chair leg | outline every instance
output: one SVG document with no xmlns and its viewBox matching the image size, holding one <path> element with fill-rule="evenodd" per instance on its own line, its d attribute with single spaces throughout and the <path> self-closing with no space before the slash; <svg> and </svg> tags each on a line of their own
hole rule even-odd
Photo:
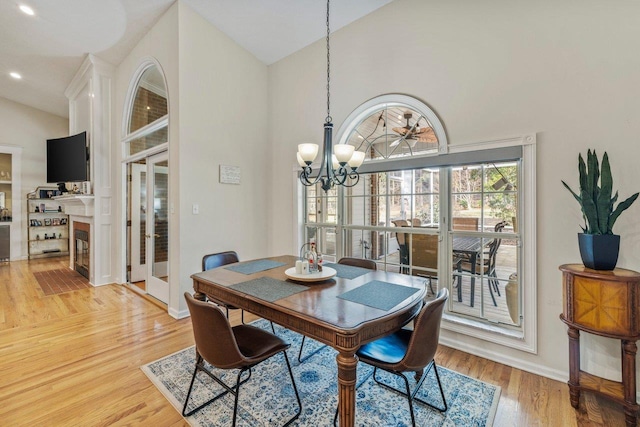
<svg viewBox="0 0 640 427">
<path fill-rule="evenodd" d="M 286 350 L 282 352 L 284 356 L 293 387 L 298 405 L 299 409 L 298 412 L 283 426 L 288 426 L 298 418 L 301 414 L 302 410 L 302 406 L 301 401 L 295 381 L 287 354 Z"/>
<path fill-rule="evenodd" d="M 232 388 L 226 384 L 206 369 L 203 364 L 203 360 L 201 356 L 197 354 L 196 365 L 185 401 L 182 412 L 183 417 L 187 417 L 191 415 L 212 403 L 229 393 L 236 394 L 236 386 Z M 201 371 L 205 373 L 212 379 L 224 388 L 225 390 L 199 406 L 188 412 L 187 411 L 187 407 L 196 377 L 198 371 Z M 240 385 L 248 381 L 251 377 L 251 368 L 248 369 L 249 375 L 245 379 L 240 381 Z M 247 370 L 246 368 L 240 375 Z"/>
<path fill-rule="evenodd" d="M 303 336 L 300 347 L 298 357 L 298 362 L 301 363 L 305 362 L 308 359 L 317 353 L 325 347 L 327 345 L 323 345 L 309 354 L 304 357 L 305 358 L 302 357 L 303 349 L 306 338 L 307 337 L 303 335 Z"/>
<path fill-rule="evenodd" d="M 493 288 L 492 279 L 490 278 L 486 280 L 488 280 L 488 286 L 490 293 L 494 306 L 498 307 L 497 306 L 497 303 L 493 292 Z"/>
<path fill-rule="evenodd" d="M 412 401 L 415 400 L 432 408 L 441 412 L 447 412 L 448 407 L 442 386 L 436 366 L 435 361 L 432 361 L 424 375 L 423 374 L 417 383 L 413 393 L 410 392 L 409 383 L 407 377 L 403 373 L 382 369 L 385 371 L 397 376 L 402 377 L 405 383 L 406 392 L 395 388 L 384 383 L 377 378 L 376 375 L 378 368 L 375 366 L 373 376 L 375 382 L 381 386 L 404 396 L 408 398 L 409 405 L 412 419 L 412 425 L 415 427 L 415 419 Z M 438 407 L 417 397 L 417 394 L 426 378 L 431 367 L 433 367 L 434 371 L 441 395 L 443 403 L 443 407 Z"/>
</svg>

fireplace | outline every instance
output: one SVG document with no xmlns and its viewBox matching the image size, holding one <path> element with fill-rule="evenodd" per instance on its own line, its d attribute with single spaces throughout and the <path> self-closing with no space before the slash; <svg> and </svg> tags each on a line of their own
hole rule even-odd
<svg viewBox="0 0 640 427">
<path fill-rule="evenodd" d="M 90 225 L 86 223 L 78 222 L 74 222 L 74 234 L 73 234 L 75 242 L 74 261 L 74 269 L 83 276 L 90 280 L 90 241 L 89 237 Z"/>
</svg>

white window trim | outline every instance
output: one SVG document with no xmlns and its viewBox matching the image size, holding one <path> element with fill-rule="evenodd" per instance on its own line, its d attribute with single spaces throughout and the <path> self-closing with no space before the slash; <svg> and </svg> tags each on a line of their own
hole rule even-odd
<svg viewBox="0 0 640 427">
<path fill-rule="evenodd" d="M 398 94 L 386 94 L 370 99 L 356 108 L 343 122 L 338 131 L 336 139 L 337 144 L 345 144 L 347 138 L 356 127 L 365 119 L 375 112 L 384 108 L 400 106 L 409 108 L 419 112 L 425 116 L 430 123 L 439 142 L 438 152 L 431 155 L 447 153 L 448 147 L 448 142 L 445 130 L 439 118 L 429 106 L 416 98 L 410 96 Z"/>
<path fill-rule="evenodd" d="M 451 314 L 444 314 L 442 325 L 443 329 L 477 338 L 527 352 L 537 354 L 537 289 L 536 220 L 536 133 L 509 138 L 452 145 L 448 145 L 446 134 L 438 118 L 430 107 L 415 98 L 397 94 L 389 94 L 373 98 L 359 106 L 346 118 L 337 133 L 336 143 L 345 143 L 347 136 L 362 120 L 385 104 L 391 106 L 404 105 L 421 112 L 428 112 L 432 114 L 425 114 L 434 126 L 434 130 L 440 142 L 439 152 L 432 155 L 459 153 L 515 146 L 522 146 L 522 157 L 519 181 L 519 231 L 522 243 L 522 256 L 519 262 L 520 281 L 523 294 L 521 300 L 522 329 L 517 331 L 504 326 L 487 324 L 487 322 L 474 320 Z M 294 246 L 300 247 L 304 235 L 303 200 L 303 191 L 298 179 L 298 169 L 294 168 L 294 213 L 297 220 L 294 224 Z M 454 338 L 441 335 L 440 340 L 445 345 L 477 353 L 481 348 L 463 344 Z M 338 219 L 337 236 L 342 234 L 342 221 Z M 343 203 L 343 198 L 339 191 L 338 203 Z"/>
<path fill-rule="evenodd" d="M 530 134 L 519 137 L 459 145 L 449 147 L 450 153 L 514 146 L 521 145 L 523 150 L 519 193 L 520 215 L 518 227 L 522 238 L 522 257 L 519 268 L 523 294 L 521 299 L 522 333 L 512 333 L 506 328 L 498 326 L 492 327 L 484 322 L 475 321 L 450 314 L 444 314 L 442 324 L 443 329 L 503 345 L 512 348 L 532 353 L 537 354 L 537 285 L 536 224 L 535 218 L 536 208 L 536 182 L 535 178 L 536 164 L 536 134 Z M 440 340 L 442 344 L 463 350 L 472 350 L 477 354 L 478 347 L 461 347 L 460 342 L 453 338 L 441 336 Z"/>
</svg>

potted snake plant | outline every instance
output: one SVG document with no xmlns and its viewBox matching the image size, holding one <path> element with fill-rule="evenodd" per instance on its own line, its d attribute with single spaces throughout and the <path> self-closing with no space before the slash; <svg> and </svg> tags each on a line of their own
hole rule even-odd
<svg viewBox="0 0 640 427">
<path fill-rule="evenodd" d="M 569 190 L 580 205 L 585 223 L 582 229 L 584 233 L 578 233 L 578 238 L 581 257 L 584 265 L 589 268 L 597 270 L 613 270 L 617 262 L 619 251 L 620 236 L 613 234 L 612 228 L 621 213 L 630 207 L 640 194 L 636 193 L 614 206 L 618 198 L 618 191 L 612 196 L 613 183 L 608 156 L 605 152 L 600 166 L 595 150 L 588 150 L 586 165 L 581 153 L 578 164 L 580 193 L 578 194 L 571 189 L 566 182 L 562 181 L 563 185 Z"/>
</svg>

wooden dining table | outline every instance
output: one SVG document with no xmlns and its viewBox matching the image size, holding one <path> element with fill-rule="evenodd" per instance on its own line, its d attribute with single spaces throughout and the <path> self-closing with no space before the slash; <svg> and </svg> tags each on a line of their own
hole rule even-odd
<svg viewBox="0 0 640 427">
<path fill-rule="evenodd" d="M 245 263 L 232 264 L 192 275 L 195 297 L 202 300 L 207 297 L 245 310 L 332 347 L 336 350 L 339 414 L 340 426 L 352 427 L 355 423 L 355 395 L 357 359 L 356 352 L 360 346 L 397 330 L 408 323 L 419 311 L 427 292 L 424 278 L 390 272 L 370 270 L 361 276 L 349 279 L 336 276 L 326 281 L 315 283 L 291 281 L 284 272 L 294 266 L 298 257 L 285 255 L 263 259 L 284 264 L 278 267 L 250 274 L 230 270 L 228 267 Z M 386 310 L 348 300 L 341 297 L 347 292 L 372 283 L 380 282 L 392 286 L 398 285 L 415 289 L 414 293 Z M 304 290 L 274 301 L 241 291 L 232 286 L 263 278 L 269 278 L 305 286 Z M 384 299 L 386 292 L 378 292 L 377 298 Z"/>
</svg>

